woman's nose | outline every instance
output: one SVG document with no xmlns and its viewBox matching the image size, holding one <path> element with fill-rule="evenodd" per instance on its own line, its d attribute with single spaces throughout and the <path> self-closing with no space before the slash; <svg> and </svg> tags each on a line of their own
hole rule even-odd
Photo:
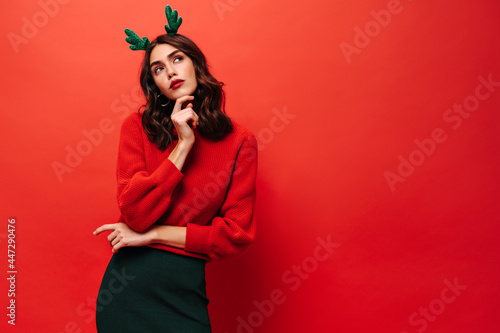
<svg viewBox="0 0 500 333">
<path fill-rule="evenodd" d="M 167 68 L 166 68 L 169 79 L 176 75 L 177 75 L 177 74 L 172 66 L 168 66 L 167 64 Z"/>
</svg>

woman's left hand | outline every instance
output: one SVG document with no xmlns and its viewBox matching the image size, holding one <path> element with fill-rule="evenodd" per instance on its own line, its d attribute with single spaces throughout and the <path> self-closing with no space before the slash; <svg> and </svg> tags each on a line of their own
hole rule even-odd
<svg viewBox="0 0 500 333">
<path fill-rule="evenodd" d="M 150 244 L 152 238 L 150 233 L 146 232 L 140 233 L 133 230 L 125 223 L 116 223 L 112 224 L 105 224 L 101 226 L 94 231 L 94 235 L 98 235 L 105 231 L 111 231 L 107 238 L 112 248 L 112 252 L 115 253 L 122 247 L 133 247 L 142 246 Z"/>
</svg>

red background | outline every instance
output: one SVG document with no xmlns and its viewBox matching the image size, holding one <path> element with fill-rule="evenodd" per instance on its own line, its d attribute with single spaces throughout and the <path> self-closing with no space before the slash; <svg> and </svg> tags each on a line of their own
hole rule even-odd
<svg viewBox="0 0 500 333">
<path fill-rule="evenodd" d="M 206 266 L 213 332 L 498 332 L 499 298 L 499 155 L 500 87 L 478 89 L 489 96 L 473 106 L 479 76 L 500 82 L 499 5 L 497 1 L 383 1 L 308 1 L 297 5 L 289 1 L 199 0 L 170 3 L 184 19 L 180 32 L 193 39 L 205 53 L 216 78 L 227 83 L 227 113 L 256 133 L 260 144 L 257 209 L 258 237 L 250 249 L 235 260 Z M 134 97 L 142 53 L 128 50 L 123 29 L 128 27 L 151 40 L 163 31 L 165 1 L 95 1 L 4 1 L 1 15 L 2 99 L 2 229 L 0 233 L 3 274 L 7 275 L 7 218 L 16 219 L 16 326 L 7 325 L 8 286 L 5 277 L 0 285 L 2 326 L 13 332 L 95 332 L 92 306 L 111 252 L 104 236 L 94 237 L 91 232 L 99 225 L 118 220 L 115 173 L 119 130 L 124 114 L 135 111 L 142 101 Z M 92 149 L 58 178 L 54 170 L 54 162 L 66 165 L 67 149 Z M 401 157 L 419 164 L 391 188 L 385 176 L 387 171 L 397 175 Z M 449 108 L 469 101 L 474 109 L 459 123 L 444 120 Z M 319 238 L 340 244 L 323 262 L 313 258 Z M 84 133 L 98 128 L 103 120 L 112 126 L 90 145 Z M 430 144 L 431 132 L 440 128 L 444 142 Z M 343 42 L 359 49 L 347 57 L 342 51 Z M 273 290 L 283 293 L 279 303 L 270 308 Z M 427 143 L 428 154 L 419 153 L 416 139 Z M 453 293 L 445 281 L 467 287 Z M 286 111 L 289 118 L 281 122 L 274 118 Z M 430 307 L 429 318 L 418 313 Z M 12 42 L 13 35 L 24 40 L 18 44 Z M 261 311 L 255 303 L 268 305 Z M 394 13 L 385 16 L 388 6 Z M 35 30 L 26 27 L 36 22 Z M 293 271 L 295 264 L 303 271 Z"/>
</svg>

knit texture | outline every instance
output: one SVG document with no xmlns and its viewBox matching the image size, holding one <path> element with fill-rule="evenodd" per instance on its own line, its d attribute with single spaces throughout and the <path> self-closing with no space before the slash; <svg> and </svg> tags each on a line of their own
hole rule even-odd
<svg viewBox="0 0 500 333">
<path fill-rule="evenodd" d="M 137 232 L 142 232 L 154 224 L 160 224 L 187 227 L 185 250 L 159 244 L 151 244 L 152 247 L 211 261 L 225 259 L 238 255 L 246 249 L 255 237 L 254 209 L 256 196 L 255 182 L 257 170 L 257 143 L 254 135 L 242 126 L 233 121 L 234 131 L 221 140 L 215 142 L 204 138 L 195 130 L 195 142 L 188 155 L 181 172 L 168 158 L 177 143 L 177 139 L 163 152 L 153 143 L 149 141 L 143 128 L 140 113 L 133 113 L 124 120 L 121 130 L 117 168 L 117 181 L 118 185 L 117 200 L 121 215 L 119 221 L 124 222 Z"/>
</svg>

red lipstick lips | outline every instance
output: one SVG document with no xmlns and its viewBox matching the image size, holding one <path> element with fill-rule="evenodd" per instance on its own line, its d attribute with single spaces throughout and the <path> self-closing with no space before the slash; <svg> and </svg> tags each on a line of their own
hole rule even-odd
<svg viewBox="0 0 500 333">
<path fill-rule="evenodd" d="M 178 88 L 183 84 L 184 80 L 180 80 L 178 79 L 173 81 L 172 80 L 170 87 L 170 89 L 176 89 Z"/>
</svg>

